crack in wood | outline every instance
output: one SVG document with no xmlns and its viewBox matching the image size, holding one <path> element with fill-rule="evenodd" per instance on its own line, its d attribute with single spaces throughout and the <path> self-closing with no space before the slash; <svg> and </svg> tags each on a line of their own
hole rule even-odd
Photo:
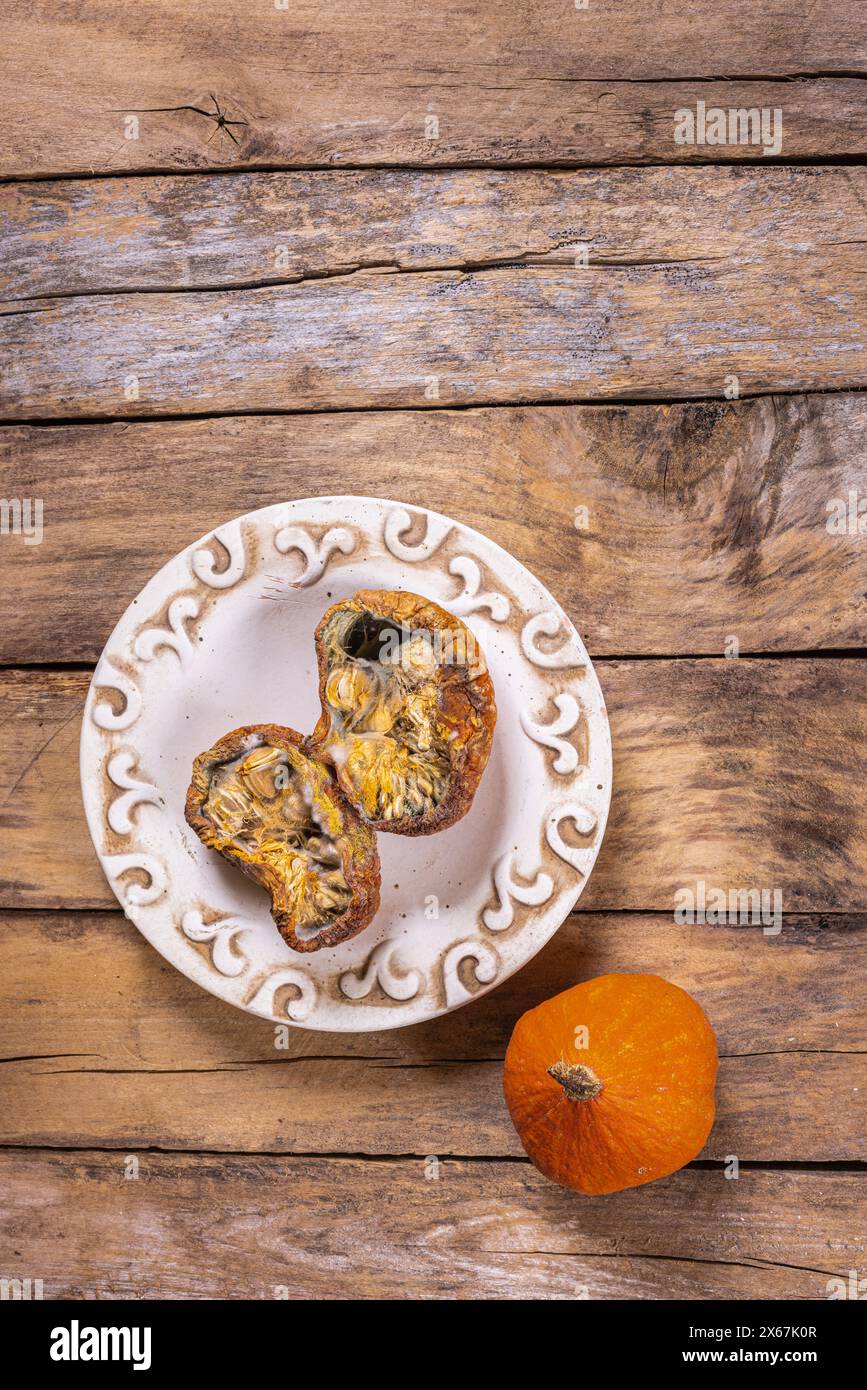
<svg viewBox="0 0 867 1390">
<path fill-rule="evenodd" d="M 42 1060 L 70 1059 L 74 1057 L 99 1057 L 103 1054 L 89 1053 L 73 1053 L 41 1054 L 18 1055 L 8 1056 L 0 1056 L 0 1064 L 7 1063 L 28 1062 Z"/>
<path fill-rule="evenodd" d="M 380 1152 L 340 1150 L 232 1149 L 195 1146 L 185 1147 L 135 1143 L 134 1153 L 184 1158 L 200 1155 L 224 1159 L 229 1163 L 243 1163 L 261 1158 L 280 1160 L 290 1164 L 319 1160 L 345 1164 L 362 1163 L 392 1165 L 423 1161 L 431 1156 L 429 1150 L 407 1150 L 399 1152 Z M 867 1160 L 789 1160 L 739 1159 L 739 1170 L 753 1172 L 808 1173 L 840 1173 L 854 1176 L 867 1175 Z M 86 1158 L 90 1155 L 113 1156 L 119 1152 L 129 1152 L 130 1143 L 104 1144 L 54 1144 L 37 1139 L 32 1142 L 0 1141 L 0 1154 L 6 1152 L 37 1156 L 43 1153 Z M 533 1168 L 529 1158 L 522 1154 L 472 1154 L 440 1148 L 436 1155 L 439 1162 L 472 1166 L 489 1165 L 511 1165 L 528 1170 Z M 717 1176 L 725 1170 L 727 1160 L 707 1160 L 697 1159 L 684 1166 L 682 1172 L 705 1172 Z"/>
<path fill-rule="evenodd" d="M 560 248 L 556 244 L 551 250 L 527 251 L 501 260 L 475 261 L 449 261 L 403 265 L 396 261 L 360 262 L 351 266 L 280 277 L 265 277 L 243 281 L 220 283 L 197 283 L 193 286 L 175 285 L 96 287 L 83 290 L 60 290 L 12 299 L 9 303 L 35 305 L 28 309 L 0 310 L 0 317 L 48 311 L 51 305 L 45 301 L 85 300 L 92 298 L 148 296 L 152 295 L 242 293 L 281 287 L 296 288 L 376 273 L 406 276 L 440 274 L 470 276 L 518 269 L 526 271 L 571 268 L 578 275 L 596 269 L 663 269 L 699 263 L 721 263 L 724 257 L 702 256 L 671 258 L 592 258 L 587 265 L 575 266 L 574 258 L 561 260 L 544 259 Z M 855 242 L 829 244 L 847 245 L 862 244 Z"/>
<path fill-rule="evenodd" d="M 640 393 L 632 395 L 601 395 L 515 399 L 504 401 L 469 402 L 396 404 L 385 402 L 365 404 L 284 407 L 275 406 L 193 411 L 157 411 L 135 414 L 98 412 L 73 416 L 0 416 L 0 431 L 6 427 L 36 429 L 92 427 L 107 425 L 148 425 L 163 422 L 198 422 L 206 420 L 342 415 L 373 415 L 379 413 L 460 413 L 573 406 L 612 408 L 619 406 L 660 407 L 679 405 L 720 405 L 720 396 L 700 392 L 692 395 L 651 395 Z M 842 395 L 857 397 L 867 394 L 867 382 L 837 386 L 772 387 L 766 390 L 741 390 L 740 402 Z"/>
<path fill-rule="evenodd" d="M 757 1256 L 752 1260 L 731 1261 L 716 1257 L 705 1258 L 676 1254 L 667 1254 L 650 1251 L 607 1251 L 507 1250 L 494 1250 L 486 1246 L 483 1253 L 504 1256 L 518 1256 L 525 1255 L 584 1260 L 652 1260 L 687 1264 L 756 1269 L 777 1268 L 829 1277 L 839 1276 L 839 1270 L 828 1270 L 776 1261 Z"/>
<path fill-rule="evenodd" d="M 177 1076 L 251 1071 L 260 1066 L 289 1066 L 304 1063 L 332 1062 L 344 1064 L 368 1065 L 374 1068 L 408 1072 L 416 1070 L 435 1070 L 486 1065 L 502 1066 L 503 1055 L 492 1057 L 433 1058 L 428 1060 L 410 1061 L 393 1057 L 356 1056 L 346 1055 L 300 1055 L 275 1058 L 261 1058 L 230 1061 L 202 1067 L 154 1067 L 144 1066 L 123 1068 L 101 1067 L 86 1067 L 59 1069 L 41 1069 L 31 1074 L 42 1076 L 67 1075 L 122 1075 L 139 1076 L 167 1074 Z M 780 1049 L 742 1053 L 719 1053 L 719 1061 L 731 1061 L 765 1057 L 798 1056 L 862 1056 L 867 1054 L 858 1049 L 802 1048 Z M 44 1060 L 36 1056 L 31 1058 L 0 1058 L 0 1062 Z M 96 1056 L 100 1054 L 56 1054 L 61 1058 L 65 1056 Z M 50 1054 L 44 1059 L 51 1060 Z"/>
<path fill-rule="evenodd" d="M 550 173 L 575 171 L 604 172 L 620 170 L 687 169 L 704 168 L 725 169 L 821 167 L 831 169 L 867 166 L 867 154 L 837 154 L 803 154 L 791 156 L 744 156 L 737 158 L 695 158 L 679 163 L 664 162 L 652 157 L 603 161 L 590 161 L 566 157 L 546 160 L 516 158 L 510 162 L 494 159 L 470 159 L 423 163 L 401 160 L 336 163 L 269 161 L 189 168 L 166 164 L 127 169 L 104 170 L 97 174 L 92 170 L 68 170 L 0 175 L 0 185 L 43 183 L 50 184 L 67 181 L 98 183 L 115 179 L 146 179 L 166 177 L 197 178 L 248 176 L 252 174 L 277 174 L 399 172 L 424 174 L 437 173 L 531 172 Z"/>
<path fill-rule="evenodd" d="M 229 127 L 236 126 L 247 126 L 248 122 L 241 120 L 230 120 L 221 109 L 217 98 L 213 93 L 209 93 L 216 109 L 213 113 L 194 105 L 181 105 L 170 107 L 162 107 L 140 108 L 130 107 L 114 108 L 115 114 L 177 113 L 187 111 L 200 115 L 215 123 L 215 129 L 205 143 L 210 143 L 217 131 L 225 131 L 236 145 L 240 143 Z"/>
</svg>

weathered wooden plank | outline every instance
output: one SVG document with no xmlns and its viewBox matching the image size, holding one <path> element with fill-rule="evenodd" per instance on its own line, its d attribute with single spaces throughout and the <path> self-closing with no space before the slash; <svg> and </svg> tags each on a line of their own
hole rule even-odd
<svg viewBox="0 0 867 1390">
<path fill-rule="evenodd" d="M 746 396 L 780 390 L 853 389 L 867 383 L 867 351 L 861 330 L 867 313 L 867 277 L 861 245 L 841 246 L 805 255 L 786 253 L 754 265 L 731 262 L 643 266 L 505 266 L 474 271 L 368 272 L 249 290 L 107 295 L 38 300 L 0 312 L 0 351 L 8 364 L 0 381 L 0 413 L 8 420 L 309 409 L 313 410 L 607 399 L 652 400 L 722 395 L 734 382 Z"/>
<path fill-rule="evenodd" d="M 537 573 L 573 617 L 592 655 L 722 653 L 735 637 L 742 652 L 861 646 L 867 641 L 867 561 L 864 536 L 827 530 L 829 501 L 867 496 L 867 396 L 844 394 L 660 406 L 554 407 L 468 411 L 382 412 L 50 428 L 10 427 L 0 432 L 0 496 L 42 498 L 44 536 L 40 546 L 11 535 L 0 540 L 0 662 L 94 662 L 119 614 L 161 564 L 215 524 L 253 507 L 295 496 L 351 492 L 386 496 L 443 510 L 489 534 Z"/>
<path fill-rule="evenodd" d="M 0 216 L 0 294 L 7 300 L 43 295 L 243 287 L 346 273 L 366 267 L 407 271 L 459 269 L 519 261 L 572 267 L 585 250 L 591 265 L 667 267 L 727 264 L 748 273 L 758 261 L 773 264 L 783 252 L 802 260 L 867 235 L 867 175 L 863 168 L 769 166 L 550 171 L 454 170 L 435 172 L 384 170 L 287 173 L 27 182 L 9 187 Z"/>
<path fill-rule="evenodd" d="M 864 152 L 866 135 L 860 74 L 867 35 L 860 5 L 823 0 L 805 10 L 757 11 L 751 0 L 725 0 L 712 8 L 595 0 L 587 7 L 482 3 L 469 8 L 459 1 L 426 8 L 407 0 L 385 5 L 299 3 L 251 5 L 229 0 L 216 18 L 181 0 L 162 0 L 137 7 L 79 4 L 73 17 L 61 9 L 48 12 L 11 0 L 0 64 L 0 124 L 5 132 L 0 170 L 7 175 L 74 171 L 355 163 L 618 162 L 757 158 L 761 145 L 684 145 L 674 141 L 674 112 L 682 107 L 779 108 L 783 114 L 782 156 L 790 158 Z M 248 122 L 231 130 L 237 144 L 204 115 L 188 110 L 140 115 L 136 138 L 128 138 L 123 114 L 135 108 L 194 106 L 213 111 L 213 92 L 228 118 Z"/>
<path fill-rule="evenodd" d="M 867 660 L 727 660 L 606 662 L 600 673 L 611 721 L 614 756 L 614 796 L 605 842 L 582 904 L 586 907 L 672 910 L 677 890 L 700 879 L 716 887 L 780 889 L 784 911 L 863 910 L 867 905 L 867 766 Z M 77 753 L 78 725 L 88 682 L 87 672 L 0 672 L 0 831 L 0 905 L 80 908 L 114 903 L 91 850 L 79 801 Z"/>
<path fill-rule="evenodd" d="M 422 1162 L 141 1154 L 138 1178 L 126 1178 L 121 1154 L 0 1153 L 4 1192 L 2 1231 L 5 1270 L 42 1278 L 44 1298 L 186 1298 L 647 1299 L 826 1299 L 830 1281 L 863 1267 L 862 1178 L 848 1173 L 742 1171 L 737 1181 L 727 1181 L 720 1172 L 685 1170 L 664 1182 L 603 1198 L 582 1198 L 550 1185 L 526 1163 L 441 1162 L 436 1170 Z M 230 1258 L 214 1258 L 215 1247 L 230 1252 Z"/>
<path fill-rule="evenodd" d="M 310 1057 L 354 1057 L 379 1062 L 481 1062 L 501 1059 L 519 1014 L 583 979 L 614 971 L 659 971 L 698 996 L 713 1022 L 723 1057 L 744 1059 L 762 1053 L 809 1055 L 861 1048 L 862 979 L 867 955 L 867 915 L 788 915 L 778 937 L 744 926 L 676 925 L 664 914 L 573 913 L 545 949 L 514 976 L 467 1008 L 413 1028 L 374 1034 L 326 1034 L 292 1028 L 285 1051 L 275 1052 L 273 1028 L 266 1022 L 216 1001 L 169 965 L 118 912 L 4 912 L 0 917 L 0 999 L 3 1003 L 0 1057 L 33 1056 L 35 1070 L 50 1069 L 59 1049 L 71 1055 L 64 1065 L 92 1069 L 124 1065 L 142 1070 L 191 1070 L 206 1063 L 230 1067 Z"/>
<path fill-rule="evenodd" d="M 106 886 L 89 840 L 78 783 L 77 770 L 82 705 L 89 678 L 84 675 L 49 674 L 35 680 L 25 673 L 6 672 L 0 675 L 0 764 L 3 768 L 0 814 L 0 895 L 9 907 L 35 906 L 46 887 L 58 904 L 106 903 Z"/>
<path fill-rule="evenodd" d="M 582 913 L 570 919 L 546 949 L 503 987 L 465 1009 L 421 1026 L 384 1034 L 325 1034 L 291 1029 L 287 1047 L 276 1049 L 273 1026 L 219 1003 L 173 969 L 118 914 L 6 915 L 0 924 L 1 1055 L 3 1076 L 2 1139 L 8 1143 L 70 1146 L 200 1148 L 243 1151 L 521 1154 L 501 1096 L 501 1061 L 515 1020 L 528 1008 L 581 979 L 612 971 L 653 971 L 672 979 L 698 997 L 717 1031 L 721 1056 L 717 1121 L 704 1157 L 776 1160 L 847 1160 L 865 1157 L 861 982 L 867 932 L 865 917 L 789 918 L 778 938 L 765 938 L 755 927 L 677 927 L 664 916 Z"/>
<path fill-rule="evenodd" d="M 161 1147 L 193 1151 L 211 1148 L 251 1151 L 321 1153 L 520 1155 L 523 1151 L 502 1099 L 502 1061 L 449 1063 L 310 1057 L 287 1064 L 279 1053 L 273 1061 L 235 1067 L 210 1064 L 205 1056 L 196 1067 L 150 1073 L 121 1058 L 115 1071 L 65 1057 L 43 1063 L 43 1067 L 15 1062 L 5 1065 L 3 1131 L 10 1144 L 74 1146 L 93 1143 L 112 1148 Z M 707 1160 L 822 1161 L 866 1160 L 863 1058 L 851 1053 L 782 1054 L 725 1060 L 720 1065 L 716 1123 L 701 1156 Z"/>
</svg>

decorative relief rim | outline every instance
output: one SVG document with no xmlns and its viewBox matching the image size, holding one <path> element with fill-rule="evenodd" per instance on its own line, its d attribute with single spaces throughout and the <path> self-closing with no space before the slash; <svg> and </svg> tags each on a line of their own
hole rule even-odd
<svg viewBox="0 0 867 1390">
<path fill-rule="evenodd" d="M 120 619 L 100 656 L 87 696 L 81 741 L 81 779 L 89 828 L 104 871 L 126 914 L 172 964 L 218 997 L 269 1020 L 335 1031 L 381 1031 L 439 1016 L 487 992 L 529 961 L 561 925 L 584 889 L 604 836 L 611 794 L 610 727 L 596 673 L 571 620 L 535 576 L 494 541 L 462 523 L 426 508 L 384 499 L 346 495 L 302 499 L 270 505 L 221 524 L 166 562 Z M 166 660 L 181 678 L 195 657 L 194 627 L 214 602 L 230 594 L 249 574 L 252 550 L 256 577 L 265 579 L 276 558 L 298 551 L 303 565 L 295 579 L 282 581 L 287 592 L 317 585 L 337 555 L 352 562 L 378 549 L 411 570 L 434 570 L 449 583 L 449 594 L 438 601 L 462 619 L 477 615 L 494 628 L 510 619 L 517 646 L 539 688 L 518 715 L 516 733 L 538 746 L 543 763 L 538 800 L 545 808 L 537 833 L 537 867 L 526 870 L 511 849 L 497 856 L 490 872 L 490 894 L 479 910 L 474 932 L 458 922 L 427 971 L 413 961 L 409 942 L 389 935 L 371 944 L 361 964 L 338 963 L 327 982 L 314 977 L 315 955 L 255 969 L 242 944 L 247 927 L 240 913 L 181 897 L 173 903 L 168 871 L 155 854 L 134 844 L 140 806 L 165 806 L 160 790 L 148 776 L 132 734 L 146 703 L 142 690 L 147 668 Z M 538 591 L 543 601 L 529 611 L 506 582 L 497 586 L 499 560 L 522 588 Z M 172 581 L 157 618 L 132 611 L 148 591 L 156 592 Z M 582 801 L 582 783 L 593 750 L 597 759 L 595 809 Z M 569 844 L 559 827 L 569 821 L 585 844 Z M 570 739 L 583 722 L 586 762 Z M 348 516 L 312 520 L 332 507 L 344 506 Z M 445 543 L 455 535 L 470 553 L 451 553 Z M 525 939 L 527 949 L 509 952 L 514 937 Z M 421 540 L 403 539 L 422 522 Z M 168 897 L 169 919 L 156 921 L 152 911 L 165 911 Z M 96 804 L 92 792 L 99 762 L 101 770 Z M 193 955 L 178 959 L 179 942 Z M 573 686 L 588 683 L 590 698 Z"/>
</svg>

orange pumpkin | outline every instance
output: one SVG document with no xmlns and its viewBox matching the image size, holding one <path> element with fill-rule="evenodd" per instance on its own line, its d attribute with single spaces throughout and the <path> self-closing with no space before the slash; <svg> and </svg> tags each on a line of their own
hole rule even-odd
<svg viewBox="0 0 867 1390">
<path fill-rule="evenodd" d="M 718 1064 L 716 1039 L 708 1019 L 696 1001 L 683 990 L 653 974 L 608 974 L 578 985 L 525 1012 L 516 1025 L 505 1057 L 504 1090 L 511 1117 L 528 1156 L 544 1175 L 563 1185 L 586 1194 L 608 1193 L 647 1183 L 676 1171 L 702 1151 L 714 1120 L 714 1088 Z"/>
</svg>

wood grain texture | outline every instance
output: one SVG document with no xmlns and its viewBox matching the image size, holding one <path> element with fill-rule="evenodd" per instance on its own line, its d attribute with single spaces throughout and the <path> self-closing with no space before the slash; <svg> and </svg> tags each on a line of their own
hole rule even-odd
<svg viewBox="0 0 867 1390">
<path fill-rule="evenodd" d="M 613 725 L 615 792 L 609 831 L 581 908 L 527 968 L 467 1010 L 389 1035 L 328 1035 L 290 1029 L 284 1051 L 269 1024 L 219 1003 L 165 963 L 115 907 L 84 828 L 75 765 L 87 669 L 0 670 L 0 1145 L 0 1250 L 0 1273 L 44 1278 L 46 1297 L 329 1298 L 826 1298 L 829 1279 L 863 1267 L 864 1064 L 861 989 L 867 928 L 867 702 L 865 537 L 827 532 L 828 503 L 867 493 L 865 365 L 867 179 L 851 161 L 867 153 L 863 6 L 826 0 L 800 11 L 605 0 L 435 6 L 228 0 L 217 12 L 180 0 L 46 10 L 12 0 L 0 53 L 0 238 L 0 420 L 28 422 L 143 417 L 135 423 L 0 427 L 0 497 L 44 499 L 44 543 L 0 536 L 0 663 L 94 663 L 116 617 L 155 569 L 200 532 L 262 503 L 331 490 L 395 496 L 457 515 L 512 550 L 556 592 L 596 655 Z M 587 1202 L 548 1183 L 524 1160 L 501 1095 L 502 1056 L 516 1017 L 558 989 L 607 970 L 655 970 L 696 994 L 720 1036 L 717 1120 L 699 1166 L 641 1190 Z M 725 888 L 780 888 L 787 915 L 779 937 L 751 927 L 675 926 L 673 894 L 697 879 Z M 674 111 L 697 105 L 780 109 L 783 146 L 674 144 Z M 130 107 L 210 105 L 212 91 L 235 120 L 238 145 L 191 109 L 139 114 L 137 140 L 123 138 Z M 734 637 L 745 654 L 850 648 L 850 659 L 616 660 L 721 653 Z M 711 1166 L 735 1155 L 744 1165 L 736 1182 Z M 125 1155 L 139 1155 L 139 1180 L 124 1179 Z M 732 374 L 749 400 L 722 400 Z M 614 404 L 701 397 L 703 404 Z"/>
<path fill-rule="evenodd" d="M 164 961 L 119 913 L 105 914 L 7 914 L 0 925 L 0 979 L 3 1100 L 0 1138 L 7 1144 L 261 1151 L 465 1155 L 521 1155 L 501 1093 L 502 1058 L 514 1023 L 522 1012 L 581 979 L 612 971 L 659 972 L 695 995 L 715 1025 L 721 1054 L 716 1123 L 702 1157 L 710 1159 L 847 1161 L 865 1159 L 865 1069 L 859 1031 L 867 917 L 790 917 L 776 939 L 748 927 L 675 926 L 667 917 L 626 914 L 577 914 L 526 968 L 469 1008 L 415 1027 L 384 1034 L 324 1034 L 289 1028 L 287 1046 L 276 1048 L 274 1027 L 211 998 Z"/>
<path fill-rule="evenodd" d="M 43 544 L 28 546 L 20 535 L 0 538 L 0 662 L 95 662 L 117 618 L 162 563 L 215 525 L 259 505 L 322 493 L 369 493 L 442 510 L 486 533 L 520 559 L 549 587 L 573 618 L 592 655 L 722 653 L 734 635 L 742 653 L 867 645 L 867 540 L 861 535 L 828 533 L 829 501 L 867 495 L 867 396 L 844 394 L 666 406 L 582 407 L 368 413 L 41 428 L 9 427 L 0 432 L 0 496 L 44 499 Z"/>
<path fill-rule="evenodd" d="M 576 255 L 585 248 L 591 266 L 654 267 L 658 279 L 716 265 L 755 275 L 757 262 L 772 268 L 782 254 L 797 256 L 807 266 L 813 256 L 856 243 L 867 234 L 867 175 L 862 167 L 770 167 L 556 171 L 451 170 L 446 172 L 383 170 L 100 179 L 21 183 L 9 187 L 0 214 L 0 296 L 13 302 L 25 297 L 113 292 L 247 287 L 339 275 L 365 268 L 408 272 L 512 264 L 575 267 Z"/>
<path fill-rule="evenodd" d="M 867 697 L 867 660 L 724 660 L 693 661 L 614 661 L 600 668 L 614 747 L 614 794 L 608 828 L 582 907 L 673 910 L 676 890 L 699 879 L 720 888 L 780 888 L 784 911 L 855 911 L 867 909 Z M 89 844 L 79 797 L 78 728 L 89 676 L 79 672 L 0 672 L 0 906 L 101 907 L 115 902 Z"/>
<path fill-rule="evenodd" d="M 314 174 L 210 179 L 207 213 L 198 179 L 120 181 L 115 194 L 97 181 L 18 189 L 10 200 L 10 241 L 2 272 L 10 297 L 0 312 L 0 346 L 9 362 L 0 381 L 0 410 L 9 419 L 439 405 L 602 398 L 721 397 L 736 376 L 740 393 L 861 386 L 867 378 L 862 326 L 867 310 L 863 244 L 867 236 L 867 179 L 861 169 L 761 170 L 626 170 L 599 174 Z M 590 265 L 575 264 L 580 246 L 589 246 Z"/>
<path fill-rule="evenodd" d="M 722 263 L 651 266 L 509 266 L 470 271 L 387 272 L 370 271 L 249 290 L 106 295 L 36 300 L 0 311 L 0 350 L 9 364 L 0 381 L 0 413 L 7 420 L 405 407 L 604 399 L 643 400 L 721 396 L 736 377 L 740 394 L 857 388 L 867 383 L 867 353 L 862 330 L 867 311 L 867 279 L 862 246 L 841 246 L 811 254 L 785 253 L 753 266 Z"/>
<path fill-rule="evenodd" d="M 729 1182 L 718 1172 L 686 1170 L 648 1187 L 590 1201 L 552 1186 L 525 1163 L 441 1162 L 436 1180 L 427 1180 L 422 1160 L 389 1162 L 352 1159 L 276 1159 L 142 1154 L 138 1179 L 125 1179 L 122 1155 L 79 1153 L 0 1154 L 5 1199 L 0 1228 L 5 1269 L 43 1278 L 45 1298 L 386 1299 L 825 1299 L 829 1280 L 863 1267 L 859 1179 L 850 1173 L 748 1172 Z"/>
<path fill-rule="evenodd" d="M 247 3 L 231 0 L 216 15 L 184 0 L 147 0 L 136 6 L 81 4 L 73 12 L 36 10 L 22 0 L 11 0 L 0 69 L 0 123 L 5 133 L 0 171 L 7 176 L 89 171 L 323 164 L 596 163 L 757 158 L 756 145 L 691 146 L 674 143 L 674 112 L 699 100 L 729 108 L 782 108 L 785 158 L 863 152 L 867 143 L 862 86 L 866 26 L 862 7 L 822 0 L 805 10 L 759 11 L 750 0 L 725 0 L 712 7 L 595 0 L 580 12 L 570 0 L 541 4 L 450 2 L 429 8 L 404 0 L 386 7 L 359 3 Z M 234 129 L 237 145 L 192 110 L 141 115 L 138 139 L 125 139 L 124 112 L 135 108 L 193 106 L 210 109 L 214 91 L 228 116 L 248 122 Z"/>
</svg>

